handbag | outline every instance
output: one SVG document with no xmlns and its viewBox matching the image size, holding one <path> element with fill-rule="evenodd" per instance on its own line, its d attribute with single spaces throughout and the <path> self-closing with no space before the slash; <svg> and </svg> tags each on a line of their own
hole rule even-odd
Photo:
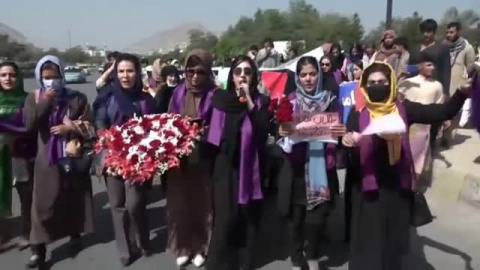
<svg viewBox="0 0 480 270">
<path fill-rule="evenodd" d="M 415 192 L 414 195 L 413 209 L 412 216 L 412 226 L 416 227 L 420 227 L 428 224 L 432 222 L 434 218 L 431 212 L 426 199 L 423 193 L 419 192 Z"/>
</svg>

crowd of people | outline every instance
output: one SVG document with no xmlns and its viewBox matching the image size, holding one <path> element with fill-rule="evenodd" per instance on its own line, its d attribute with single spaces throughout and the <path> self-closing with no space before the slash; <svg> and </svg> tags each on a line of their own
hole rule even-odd
<svg viewBox="0 0 480 270">
<path fill-rule="evenodd" d="M 397 37 L 393 30 L 386 31 L 379 46 L 354 44 L 346 55 L 338 43 L 324 45 L 325 54 L 320 60 L 310 56 L 296 58 L 295 89 L 286 89 L 285 94 L 293 106 L 293 114 L 342 113 L 342 104 L 337 96 L 346 82 L 356 82 L 355 105 L 344 122 L 331 127 L 330 132 L 337 142 L 306 141 L 296 142 L 288 138 L 295 132 L 294 126 L 275 122 L 267 92 L 259 89 L 259 67 L 274 67 L 279 64 L 270 39 L 262 50 L 252 47 L 247 54 L 236 57 L 231 63 L 226 89 L 219 89 L 214 80 L 212 54 L 202 49 L 194 49 L 187 55 L 183 67 L 185 75 L 179 76 L 178 62 L 166 63 L 157 58 L 148 72 L 140 59 L 128 53 L 112 53 L 105 71 L 96 83 L 98 95 L 91 107 L 84 94 L 66 87 L 61 62 L 56 56 L 46 56 L 37 63 L 35 74 L 39 88 L 28 94 L 23 87 L 23 79 L 15 62 L 0 63 L 0 225 L 0 243 L 2 247 L 10 229 L 5 226 L 5 218 L 11 215 L 12 187 L 16 188 L 20 197 L 23 232 L 16 243 L 22 250 L 30 246 L 32 253 L 26 267 L 43 269 L 47 258 L 47 244 L 69 236 L 73 247 L 80 250 L 83 235 L 94 231 L 91 174 L 97 175 L 105 180 L 120 263 L 126 267 L 140 257 L 151 255 L 148 219 L 146 214 L 147 196 L 152 184 L 133 184 L 127 179 L 106 174 L 101 163 L 92 162 L 88 147 L 104 129 L 121 125 L 135 116 L 159 113 L 172 113 L 187 116 L 206 129 L 191 156 L 184 158 L 178 168 L 169 170 L 161 177 L 167 200 L 168 249 L 175 257 L 179 268 L 189 264 L 214 270 L 255 269 L 255 245 L 265 197 L 266 179 L 272 166 L 279 169 L 275 191 L 279 213 L 290 226 L 290 257 L 293 269 L 319 269 L 326 224 L 340 191 L 337 167 L 347 168 L 345 191 L 346 240 L 350 243 L 349 270 L 401 270 L 402 259 L 408 252 L 415 193 L 428 166 L 428 154 L 416 155 L 423 151 L 431 152 L 440 130 L 444 130 L 445 146 L 451 144 L 452 133 L 458 126 L 458 115 L 473 90 L 467 77 L 475 58 L 473 47 L 460 36 L 461 24 L 449 23 L 445 43 L 434 40 L 438 24 L 430 19 L 419 25 L 425 39 L 417 48 L 409 47 L 406 37 Z M 370 123 L 387 116 L 397 119 L 406 126 L 406 132 L 386 135 L 360 135 Z M 283 154 L 273 165 L 269 160 L 268 145 L 273 144 Z M 411 129 L 426 131 L 429 139 L 417 140 Z"/>
</svg>

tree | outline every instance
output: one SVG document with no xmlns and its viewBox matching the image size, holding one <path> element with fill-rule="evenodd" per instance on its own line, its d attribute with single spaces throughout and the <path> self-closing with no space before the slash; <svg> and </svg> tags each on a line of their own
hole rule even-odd
<svg viewBox="0 0 480 270">
<path fill-rule="evenodd" d="M 78 63 L 84 63 L 89 61 L 90 57 L 80 46 L 76 46 L 65 51 L 61 57 L 67 63 L 73 63 L 71 64 Z"/>
<path fill-rule="evenodd" d="M 421 41 L 422 35 L 419 30 L 419 26 L 423 20 L 423 17 L 419 15 L 419 13 L 415 11 L 410 17 L 402 18 L 398 17 L 393 19 L 392 24 L 392 29 L 396 31 L 397 36 L 402 36 L 407 38 L 409 42 L 410 47 L 418 45 Z M 385 23 L 382 21 L 378 27 L 370 31 L 368 35 L 366 36 L 365 41 L 369 43 L 375 43 L 376 45 L 380 44 L 385 28 Z"/>
<path fill-rule="evenodd" d="M 441 21 L 441 26 L 445 26 L 449 23 L 454 22 L 460 22 L 465 29 L 475 28 L 478 23 L 480 23 L 480 14 L 477 12 L 473 10 L 464 10 L 460 12 L 456 7 L 451 7 L 445 12 L 443 17 Z"/>
<path fill-rule="evenodd" d="M 397 27 L 397 36 L 402 36 L 408 38 L 409 43 L 409 47 L 416 46 L 421 42 L 422 38 L 422 34 L 419 29 L 419 25 L 422 23 L 423 19 L 418 13 L 419 12 L 414 12 L 412 16 L 399 21 Z"/>
<path fill-rule="evenodd" d="M 473 44 L 480 43 L 480 13 L 473 10 L 466 10 L 460 11 L 455 7 L 450 7 L 445 13 L 441 21 L 440 34 L 441 36 L 445 31 L 448 23 L 454 22 L 458 22 L 462 25 L 464 37 L 468 40 Z"/>
<path fill-rule="evenodd" d="M 213 34 L 209 32 L 206 33 L 200 30 L 191 30 L 189 34 L 189 45 L 186 50 L 190 50 L 195 48 L 199 48 L 204 49 L 208 51 L 213 51 L 218 41 L 218 38 Z"/>
<path fill-rule="evenodd" d="M 61 55 L 60 51 L 56 48 L 51 48 L 44 52 L 45 55 L 52 55 L 59 56 Z"/>
</svg>

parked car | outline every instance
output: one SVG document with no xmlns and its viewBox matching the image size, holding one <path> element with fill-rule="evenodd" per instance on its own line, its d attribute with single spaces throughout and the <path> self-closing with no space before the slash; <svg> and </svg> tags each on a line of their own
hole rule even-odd
<svg viewBox="0 0 480 270">
<path fill-rule="evenodd" d="M 88 76 L 92 74 L 91 73 L 90 68 L 86 67 L 81 70 L 85 73 L 84 74 Z"/>
<path fill-rule="evenodd" d="M 86 83 L 86 75 L 81 68 L 77 67 L 67 67 L 64 69 L 65 77 L 65 81 L 67 84 L 72 83 Z"/>
</svg>

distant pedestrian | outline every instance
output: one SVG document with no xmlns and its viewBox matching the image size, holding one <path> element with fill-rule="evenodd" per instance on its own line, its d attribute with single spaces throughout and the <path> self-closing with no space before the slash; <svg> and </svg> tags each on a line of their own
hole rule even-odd
<svg viewBox="0 0 480 270">
<path fill-rule="evenodd" d="M 258 54 L 259 50 L 257 45 L 251 45 L 249 50 L 247 54 L 252 60 L 255 60 Z"/>
<path fill-rule="evenodd" d="M 375 44 L 373 43 L 368 43 L 370 44 L 366 44 L 364 48 L 364 53 L 363 60 L 366 65 L 365 67 L 372 62 L 372 58 L 375 53 L 376 49 Z"/>
<path fill-rule="evenodd" d="M 279 64 L 279 56 L 278 52 L 275 51 L 273 40 L 269 38 L 266 38 L 264 42 L 264 48 L 261 49 L 258 53 L 255 60 L 259 68 L 274 68 L 278 66 Z"/>
<path fill-rule="evenodd" d="M 459 87 L 467 81 L 467 69 L 475 64 L 475 52 L 473 46 L 465 39 L 461 35 L 462 27 L 459 22 L 452 22 L 447 25 L 446 39 L 445 42 L 450 48 L 451 78 L 449 92 L 450 90 L 450 95 L 454 93 L 458 87 Z M 448 129 L 452 129 L 452 139 L 453 141 L 457 126 L 464 126 L 468 121 L 470 117 L 471 101 L 469 98 L 465 104 L 461 114 L 454 119 L 450 128 Z"/>
</svg>

